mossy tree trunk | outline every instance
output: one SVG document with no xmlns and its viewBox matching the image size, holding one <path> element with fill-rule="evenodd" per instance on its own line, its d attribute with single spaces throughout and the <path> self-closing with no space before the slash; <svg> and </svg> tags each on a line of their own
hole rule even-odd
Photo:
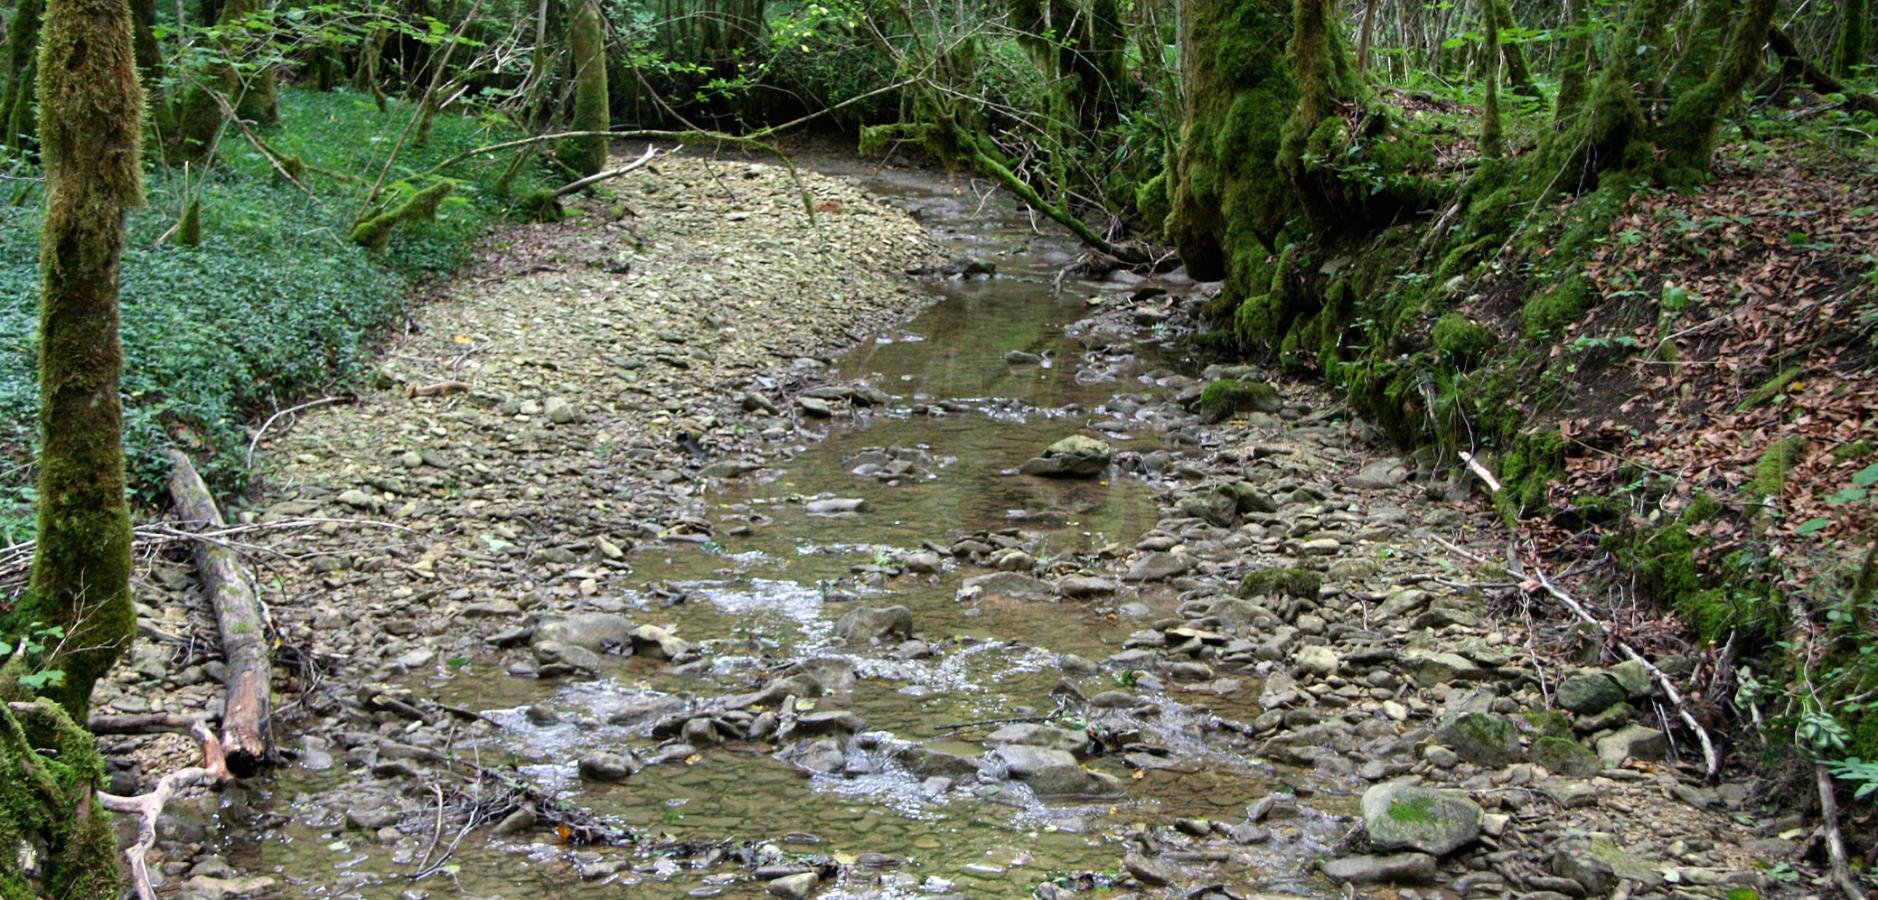
<svg viewBox="0 0 1878 900">
<path fill-rule="evenodd" d="M 1736 23 L 1719 61 L 1699 86 L 1676 95 L 1659 129 L 1658 145 L 1663 150 L 1663 180 L 1673 183 L 1695 181 L 1709 173 L 1722 116 L 1733 109 L 1744 86 L 1760 71 L 1763 49 L 1777 4 L 1775 0 L 1747 0 L 1739 10 Z"/>
<path fill-rule="evenodd" d="M 246 40 L 225 40 L 219 50 L 228 59 L 214 63 L 199 75 L 200 81 L 186 89 L 178 111 L 176 147 L 170 156 L 176 160 L 199 161 L 210 155 L 223 127 L 224 109 L 215 96 L 220 94 L 241 118 L 264 124 L 278 120 L 278 110 L 275 78 L 271 67 L 263 67 L 244 78 L 232 61 L 254 42 Z M 256 12 L 255 0 L 223 0 L 216 21 L 219 26 L 233 27 Z"/>
<path fill-rule="evenodd" d="M 1833 74 L 1842 78 L 1853 76 L 1855 68 L 1864 65 L 1869 51 L 1870 30 L 1872 25 L 1872 15 L 1870 0 L 1842 0 L 1843 19 L 1834 51 L 1832 63 Z"/>
<path fill-rule="evenodd" d="M 0 833 L 0 896 L 96 898 L 117 897 L 122 891 L 115 855 L 115 831 L 94 798 L 104 782 L 103 762 L 96 749 L 96 739 L 74 723 L 63 708 L 42 699 L 18 712 L 0 703 L 0 772 Z M 31 869 L 22 865 L 24 847 L 33 850 Z"/>
<path fill-rule="evenodd" d="M 1501 56 L 1500 19 L 1496 9 L 1504 0 L 1483 0 L 1484 51 L 1483 55 L 1485 88 L 1480 148 L 1483 157 L 1496 158 L 1504 155 L 1503 127 L 1499 99 Z"/>
<path fill-rule="evenodd" d="M 50 0 L 40 47 L 41 148 L 48 190 L 41 249 L 40 388 L 37 541 L 28 590 L 10 618 L 15 628 L 37 624 L 61 626 L 66 635 L 42 666 L 64 672 L 63 682 L 42 692 L 68 710 L 75 721 L 84 721 L 93 684 L 104 676 L 132 638 L 135 621 L 129 587 L 131 527 L 127 504 L 119 383 L 123 362 L 119 336 L 119 278 L 126 212 L 142 200 L 141 125 L 144 97 L 138 80 L 130 8 L 123 0 Z"/>
<path fill-rule="evenodd" d="M 604 132 L 610 129 L 610 118 L 604 32 L 598 0 L 582 0 L 572 22 L 569 36 L 575 76 L 575 107 L 572 127 L 575 131 Z M 596 174 L 605 167 L 609 142 L 603 135 L 571 139 L 565 151 L 567 163 L 582 176 Z"/>
<path fill-rule="evenodd" d="M 1554 128 L 1564 129 L 1578 116 L 1584 101 L 1589 73 L 1594 63 L 1587 0 L 1567 0 L 1567 23 L 1568 33 L 1561 60 L 1558 92 L 1555 99 Z"/>
<path fill-rule="evenodd" d="M 1542 96 L 1534 81 L 1520 45 L 1515 41 L 1509 41 L 1503 32 L 1499 37 L 1500 48 L 1498 54 L 1502 58 L 1494 64 L 1499 67 L 1507 85 L 1518 95 L 1537 100 Z M 1518 27 L 1510 0 L 1488 0 L 1490 8 L 1486 17 L 1496 31 L 1505 32 Z"/>
<path fill-rule="evenodd" d="M 0 94 L 0 144 L 18 148 L 29 146 L 34 139 L 35 84 L 36 80 L 35 64 L 43 7 L 43 0 L 20 0 L 7 31 L 5 67 L 6 84 L 4 94 Z"/>
</svg>

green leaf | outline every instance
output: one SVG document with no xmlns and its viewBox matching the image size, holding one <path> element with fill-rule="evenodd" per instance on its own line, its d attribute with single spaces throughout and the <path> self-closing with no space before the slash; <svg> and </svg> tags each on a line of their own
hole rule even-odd
<svg viewBox="0 0 1878 900">
<path fill-rule="evenodd" d="M 1831 519 L 1815 517 L 1800 524 L 1796 529 L 1797 534 L 1810 535 L 1820 532 L 1832 524 Z"/>
<path fill-rule="evenodd" d="M 1861 487 L 1850 487 L 1826 496 L 1827 501 L 1834 504 L 1842 504 L 1849 503 L 1864 499 L 1868 495 L 1868 491 Z"/>
<path fill-rule="evenodd" d="M 1852 480 L 1856 485 L 1868 487 L 1878 484 L 1878 463 L 1874 463 L 1862 469 L 1854 475 Z"/>
<path fill-rule="evenodd" d="M 14 645 L 3 640 L 0 640 L 0 657 L 12 656 L 14 650 Z"/>
<path fill-rule="evenodd" d="M 21 676 L 17 679 L 19 684 L 37 692 L 49 687 L 57 687 L 64 683 L 64 672 L 60 670 L 46 670 Z"/>
</svg>

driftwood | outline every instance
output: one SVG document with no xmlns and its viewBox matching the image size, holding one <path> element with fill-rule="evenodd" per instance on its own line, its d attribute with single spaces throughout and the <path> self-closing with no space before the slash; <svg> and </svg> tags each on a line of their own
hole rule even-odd
<svg viewBox="0 0 1878 900">
<path fill-rule="evenodd" d="M 206 724 L 202 717 L 168 713 L 105 716 L 93 716 L 86 722 L 86 729 L 95 735 L 136 735 L 166 732 L 193 734 L 197 727 Z"/>
<path fill-rule="evenodd" d="M 205 723 L 197 720 L 191 732 L 201 742 L 204 759 L 202 766 L 183 769 L 167 775 L 148 793 L 132 797 L 124 797 L 100 791 L 97 796 L 101 806 L 110 812 L 139 816 L 137 841 L 123 851 L 131 871 L 133 887 L 139 900 L 154 900 L 155 895 L 147 867 L 147 853 L 155 843 L 157 822 L 167 803 L 183 790 L 199 784 L 220 784 L 229 780 L 230 775 L 221 745 Z"/>
<path fill-rule="evenodd" d="M 242 569 L 235 553 L 223 544 L 198 540 L 194 545 L 194 555 L 205 594 L 215 609 L 228 676 L 219 752 L 225 754 L 227 771 L 244 778 L 258 771 L 266 757 L 271 681 L 270 662 L 266 640 L 266 625 L 258 597 Z M 184 524 L 204 531 L 225 527 L 209 490 L 183 453 L 170 451 L 174 469 L 168 486 L 178 515 Z"/>
</svg>

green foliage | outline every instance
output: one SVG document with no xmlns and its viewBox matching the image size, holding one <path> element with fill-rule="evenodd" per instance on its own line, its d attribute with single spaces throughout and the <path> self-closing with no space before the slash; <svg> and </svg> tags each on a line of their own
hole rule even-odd
<svg viewBox="0 0 1878 900">
<path fill-rule="evenodd" d="M 172 445 L 188 450 L 219 491 L 240 490 L 249 417 L 337 388 L 364 373 L 371 339 L 401 312 L 410 281 L 451 270 L 468 260 L 473 239 L 506 208 L 490 187 L 506 168 L 507 159 L 478 159 L 451 169 L 457 187 L 434 221 L 401 226 L 384 253 L 372 256 L 349 240 L 350 221 L 359 204 L 358 186 L 311 172 L 312 198 L 282 181 L 246 141 L 225 146 L 226 164 L 186 181 L 176 172 L 155 171 L 150 179 L 151 206 L 131 214 L 123 275 L 122 333 L 128 364 L 123 384 L 126 440 L 133 489 L 145 498 L 159 496 L 169 466 L 162 453 Z M 38 209 L 0 206 L 0 228 L 19 238 L 0 242 L 0 332 L 21 338 L 0 345 L 0 462 L 0 524 L 21 538 L 24 514 L 35 500 L 24 464 L 35 455 L 30 427 L 38 406 L 34 382 Z M 282 122 L 271 142 L 322 170 L 369 175 L 402 129 L 409 106 L 394 105 L 394 116 L 381 115 L 370 97 L 346 91 L 319 93 L 285 91 Z M 515 136 L 500 125 L 445 114 L 439 117 L 429 147 L 407 151 L 392 176 L 406 178 L 462 151 Z M 199 194 L 204 243 L 187 251 L 155 240 L 173 225 L 182 196 Z M 518 196 L 540 191 L 543 176 L 531 168 L 520 177 Z"/>
<path fill-rule="evenodd" d="M 1808 445 L 1805 437 L 1792 436 L 1775 441 L 1757 461 L 1753 478 L 1749 487 L 1751 495 L 1758 499 L 1778 497 L 1784 487 L 1788 473 L 1799 460 Z"/>
</svg>

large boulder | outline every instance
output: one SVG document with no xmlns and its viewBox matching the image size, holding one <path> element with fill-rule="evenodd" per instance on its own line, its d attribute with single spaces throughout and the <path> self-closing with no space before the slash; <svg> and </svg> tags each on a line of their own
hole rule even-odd
<svg viewBox="0 0 1878 900">
<path fill-rule="evenodd" d="M 1481 829 L 1482 809 L 1464 794 L 1394 782 L 1374 785 L 1364 793 L 1361 803 L 1365 831 L 1372 846 L 1380 850 L 1410 850 L 1440 857 L 1477 839 Z"/>
<path fill-rule="evenodd" d="M 1596 740 L 1596 754 L 1606 768 L 1617 768 L 1627 759 L 1662 760 L 1667 752 L 1667 737 L 1664 731 L 1646 726 L 1633 724 Z"/>
<path fill-rule="evenodd" d="M 1054 443 L 1040 456 L 1024 463 L 1020 469 L 1021 474 L 1047 477 L 1070 478 L 1094 477 L 1106 471 L 1113 457 L 1113 450 L 1107 442 L 1080 435 L 1072 435 Z"/>
<path fill-rule="evenodd" d="M 1148 582 L 1164 580 L 1184 573 L 1193 568 L 1194 562 L 1190 555 L 1156 551 L 1146 554 L 1132 565 L 1123 576 L 1123 581 L 1134 582 Z"/>
<path fill-rule="evenodd" d="M 537 623 L 533 636 L 534 644 L 551 643 L 582 648 L 594 652 L 620 651 L 631 647 L 634 623 L 626 617 L 609 613 L 591 612 L 562 617 L 545 617 Z"/>
</svg>

